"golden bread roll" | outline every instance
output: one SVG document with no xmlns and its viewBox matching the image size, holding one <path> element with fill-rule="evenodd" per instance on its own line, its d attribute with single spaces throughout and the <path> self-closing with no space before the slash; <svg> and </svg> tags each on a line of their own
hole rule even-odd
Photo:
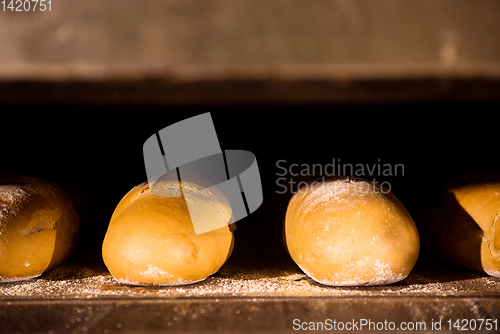
<svg viewBox="0 0 500 334">
<path fill-rule="evenodd" d="M 72 252 L 76 244 L 79 226 L 79 217 L 73 207 L 73 202 L 69 194 L 59 186 L 49 182 L 25 176 L 7 175 L 0 177 L 0 281 L 13 281 L 35 277 L 55 267 L 67 259 Z"/>
<path fill-rule="evenodd" d="M 486 273 L 492 276 L 500 277 L 500 175 L 478 175 L 470 174 L 454 179 L 441 197 L 439 206 L 426 217 L 425 247 L 427 252 L 438 257 L 455 266 Z"/>
<path fill-rule="evenodd" d="M 166 195 L 172 195 L 180 190 L 178 181 L 164 181 L 160 180 L 152 186 L 157 188 L 153 194 L 147 181 L 140 184 L 127 193 L 117 206 L 113 214 L 103 243 L 102 252 L 105 264 L 113 277 L 118 281 L 125 284 L 171 286 L 189 284 L 201 281 L 219 270 L 229 257 L 233 247 L 233 234 L 229 224 L 232 218 L 232 212 L 227 199 L 221 194 L 214 194 L 205 188 L 191 182 L 182 182 L 182 197 L 169 197 L 155 195 L 162 192 Z M 200 234 L 195 233 L 186 201 L 193 203 L 190 207 L 193 214 L 205 217 L 206 223 L 215 226 L 213 230 Z"/>
<path fill-rule="evenodd" d="M 420 248 L 418 232 L 412 218 L 396 197 L 385 189 L 363 179 L 342 177 L 332 177 L 313 182 L 297 191 L 290 200 L 285 217 L 285 233 L 286 243 L 290 256 L 303 271 L 314 280 L 325 285 L 341 286 L 380 285 L 393 283 L 406 278 L 416 263 Z"/>
</svg>

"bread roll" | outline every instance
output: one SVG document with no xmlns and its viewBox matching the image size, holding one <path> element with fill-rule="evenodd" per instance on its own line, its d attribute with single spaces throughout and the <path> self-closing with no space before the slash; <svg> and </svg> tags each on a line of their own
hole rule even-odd
<svg viewBox="0 0 500 334">
<path fill-rule="evenodd" d="M 290 200 L 285 217 L 285 231 L 286 243 L 289 253 L 298 266 L 313 280 L 326 285 L 341 286 L 380 285 L 393 283 L 405 279 L 410 272 L 418 259 L 420 245 L 417 229 L 410 215 L 393 194 L 373 183 L 359 178 L 333 177 L 313 182 L 297 191 Z"/>
<path fill-rule="evenodd" d="M 472 270 L 486 273 L 500 278 L 500 175 L 476 175 L 470 174 L 454 179 L 441 196 L 439 206 L 432 211 L 425 219 L 425 246 L 426 252 L 435 257 L 441 258 L 451 265 Z"/>
<path fill-rule="evenodd" d="M 217 271 L 226 261 L 232 252 L 233 240 L 232 225 L 228 226 L 232 218 L 232 212 L 228 202 L 222 193 L 215 195 L 199 185 L 188 182 L 182 182 L 182 197 L 170 197 L 154 195 L 163 192 L 167 195 L 172 195 L 180 189 L 178 181 L 166 181 L 160 180 L 154 185 L 156 194 L 152 194 L 148 181 L 140 184 L 127 193 L 117 206 L 112 216 L 103 244 L 103 259 L 112 276 L 121 283 L 136 285 L 147 285 L 170 286 L 189 284 L 201 281 Z M 196 236 L 186 201 L 191 201 L 193 214 L 205 216 L 206 222 L 218 228 Z"/>
<path fill-rule="evenodd" d="M 0 176 L 0 281 L 13 281 L 35 277 L 57 266 L 69 257 L 76 244 L 79 225 L 79 217 L 73 207 L 73 203 L 69 194 L 59 186 L 49 182 L 25 176 Z"/>
</svg>

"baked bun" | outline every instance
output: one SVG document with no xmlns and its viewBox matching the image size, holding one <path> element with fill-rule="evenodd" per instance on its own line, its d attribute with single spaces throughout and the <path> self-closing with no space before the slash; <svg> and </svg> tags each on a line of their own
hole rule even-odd
<svg viewBox="0 0 500 334">
<path fill-rule="evenodd" d="M 486 273 L 492 276 L 500 277 L 500 175 L 496 174 L 479 175 L 469 174 L 457 178 L 451 182 L 440 198 L 439 205 L 426 218 L 424 242 L 426 252 L 432 256 L 437 257 L 454 266 Z"/>
<path fill-rule="evenodd" d="M 171 286 L 189 284 L 201 281 L 217 271 L 226 261 L 232 252 L 233 242 L 232 224 L 228 225 L 232 218 L 232 212 L 227 200 L 220 192 L 217 196 L 205 188 L 190 182 L 182 182 L 182 192 L 179 197 L 168 197 L 179 191 L 179 181 L 160 180 L 153 185 L 153 193 L 147 181 L 135 187 L 124 196 L 113 213 L 102 247 L 104 261 L 112 276 L 118 281 L 125 284 Z M 215 229 L 196 235 L 186 201 L 196 205 L 190 205 L 193 214 L 206 217 L 206 222 Z"/>
<path fill-rule="evenodd" d="M 67 259 L 72 252 L 76 244 L 79 225 L 79 217 L 73 207 L 73 202 L 69 194 L 59 186 L 50 182 L 24 176 L 7 175 L 0 177 L 0 281 L 15 281 L 35 277 L 55 267 Z"/>
<path fill-rule="evenodd" d="M 384 188 L 360 178 L 332 177 L 313 182 L 297 191 L 290 200 L 285 217 L 285 233 L 286 243 L 290 256 L 303 271 L 314 280 L 325 285 L 340 286 L 379 285 L 394 283 L 407 277 L 417 261 L 420 246 L 418 232 L 410 215 L 394 195 Z"/>
</svg>

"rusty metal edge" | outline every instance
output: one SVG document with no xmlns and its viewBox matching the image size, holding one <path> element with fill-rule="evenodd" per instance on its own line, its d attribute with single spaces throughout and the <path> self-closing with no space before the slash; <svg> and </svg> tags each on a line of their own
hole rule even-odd
<svg viewBox="0 0 500 334">
<path fill-rule="evenodd" d="M 334 65 L 326 64 L 295 65 L 291 64 L 275 65 L 190 65 L 147 65 L 125 64 L 104 65 L 79 63 L 38 65 L 28 64 L 0 64 L 0 81 L 56 81 L 123 81 L 153 79 L 158 79 L 173 82 L 196 82 L 209 81 L 213 82 L 253 80 L 258 81 L 303 81 L 374 80 L 400 80 L 430 78 L 459 78 L 468 79 L 473 78 L 496 79 L 500 78 L 500 62 L 481 62 L 465 63 L 402 63 L 380 64 L 338 64 Z"/>
<path fill-rule="evenodd" d="M 292 298 L 273 300 L 260 299 L 236 300 L 231 299 L 155 301 L 148 300 L 127 302 L 110 300 L 97 302 L 88 301 L 52 303 L 20 303 L 9 305 L 0 305 L 0 332 L 18 333 L 31 332 L 83 332 L 109 333 L 118 332 L 151 333 L 168 331 L 200 333 L 225 332 L 237 333 L 294 332 L 293 326 L 295 319 L 305 322 L 320 322 L 331 319 L 341 322 L 353 322 L 362 319 L 368 319 L 373 322 L 425 322 L 427 326 L 426 330 L 421 332 L 430 332 L 429 327 L 432 322 L 439 319 L 443 322 L 460 319 L 498 319 L 500 310 L 498 298 L 473 298 L 469 299 L 429 298 L 358 298 L 298 299 Z M 358 332 L 372 332 L 370 329 Z"/>
<path fill-rule="evenodd" d="M 286 104 L 371 103 L 390 103 L 478 101 L 500 101 L 500 63 L 484 63 L 444 65 L 443 64 L 418 64 L 360 65 L 292 65 L 246 66 L 150 66 L 117 65 L 109 66 L 74 64 L 38 66 L 24 65 L 0 66 L 0 104 L 72 104 L 95 105 L 196 105 L 253 104 Z"/>
</svg>

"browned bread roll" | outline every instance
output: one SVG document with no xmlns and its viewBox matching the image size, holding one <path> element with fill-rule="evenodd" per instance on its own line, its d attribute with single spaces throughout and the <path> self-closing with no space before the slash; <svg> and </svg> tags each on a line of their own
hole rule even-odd
<svg viewBox="0 0 500 334">
<path fill-rule="evenodd" d="M 426 253 L 439 258 L 452 265 L 463 268 L 486 273 L 500 278 L 500 174 L 486 174 L 482 175 L 468 174 L 453 180 L 441 196 L 437 207 L 426 216 L 424 242 Z"/>
<path fill-rule="evenodd" d="M 285 233 L 286 243 L 289 253 L 298 266 L 311 278 L 322 284 L 338 286 L 380 285 L 393 283 L 405 279 L 416 263 L 419 253 L 419 236 L 415 225 L 410 215 L 395 196 L 383 188 L 363 179 L 342 177 L 333 177 L 311 183 L 294 194 L 288 206 L 285 219 Z"/>
<path fill-rule="evenodd" d="M 76 244 L 79 225 L 79 217 L 73 207 L 73 202 L 69 194 L 59 186 L 50 182 L 24 176 L 5 175 L 0 177 L 0 281 L 13 281 L 35 277 L 55 267 L 67 259 L 72 252 Z"/>
<path fill-rule="evenodd" d="M 144 182 L 127 193 L 117 206 L 113 214 L 103 243 L 102 252 L 104 261 L 112 276 L 119 282 L 128 284 L 169 286 L 189 284 L 201 281 L 220 269 L 229 257 L 233 247 L 233 233 L 228 225 L 232 218 L 232 210 L 224 196 L 215 196 L 204 188 L 189 182 L 182 182 L 183 193 L 181 197 L 162 197 L 152 193 L 148 182 Z M 197 204 L 195 214 L 206 217 L 206 222 L 218 228 L 202 234 L 196 235 L 186 201 L 192 201 Z M 161 181 L 153 186 L 162 188 L 160 190 L 170 191 L 170 183 L 179 181 Z"/>
</svg>

